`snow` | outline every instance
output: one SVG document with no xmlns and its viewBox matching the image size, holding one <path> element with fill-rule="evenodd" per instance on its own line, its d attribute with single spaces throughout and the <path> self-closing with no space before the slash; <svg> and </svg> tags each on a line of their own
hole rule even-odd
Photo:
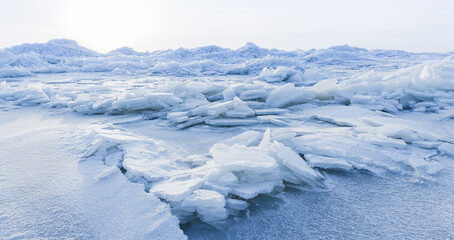
<svg viewBox="0 0 454 240">
<path fill-rule="evenodd" d="M 0 132 L 5 133 L 0 136 L 2 163 L 0 174 L 0 193 L 1 205 L 0 238 L 5 239 L 79 238 L 84 239 L 98 238 L 103 239 L 113 238 L 118 239 L 130 238 L 137 239 L 145 238 L 160 239 L 186 239 L 178 224 L 178 219 L 170 213 L 170 208 L 153 196 L 144 192 L 142 187 L 127 180 L 116 166 L 106 167 L 96 156 L 80 161 L 80 151 L 85 144 L 77 135 L 81 133 L 86 133 L 94 119 L 84 119 L 76 116 L 52 115 L 31 109 L 20 109 L 15 111 L 0 112 Z"/>
<path fill-rule="evenodd" d="M 447 143 L 443 143 L 438 146 L 438 150 L 443 153 L 450 155 L 454 155 L 454 144 Z"/>
<path fill-rule="evenodd" d="M 414 53 L 383 50 L 369 50 L 346 46 L 306 51 L 285 51 L 261 48 L 251 43 L 235 50 L 212 46 L 141 53 L 129 48 L 121 48 L 106 54 L 97 53 L 80 46 L 76 42 L 63 39 L 41 44 L 26 44 L 0 50 L 0 110 L 4 116 L 26 109 L 39 109 L 52 119 L 54 113 L 85 119 L 102 119 L 85 125 L 69 120 L 68 129 L 62 132 L 65 144 L 76 143 L 77 157 L 82 159 L 79 169 L 96 201 L 104 202 L 103 194 L 113 202 L 125 200 L 136 218 L 143 211 L 161 210 L 139 217 L 149 226 L 147 234 L 176 234 L 170 238 L 183 236 L 176 225 L 201 222 L 217 227 L 224 226 L 248 214 L 257 199 L 286 192 L 289 186 L 302 185 L 306 188 L 328 191 L 333 188 L 331 179 L 342 173 L 351 176 L 367 172 L 379 177 L 391 174 L 410 177 L 414 182 L 435 181 L 449 170 L 440 159 L 451 159 L 454 154 L 454 82 L 454 60 L 450 54 Z M 6 138 L 29 128 L 7 123 L 14 120 L 0 120 L 4 126 Z M 88 204 L 92 209 L 101 205 L 88 199 Z M 162 230 L 168 222 L 172 230 Z"/>
</svg>

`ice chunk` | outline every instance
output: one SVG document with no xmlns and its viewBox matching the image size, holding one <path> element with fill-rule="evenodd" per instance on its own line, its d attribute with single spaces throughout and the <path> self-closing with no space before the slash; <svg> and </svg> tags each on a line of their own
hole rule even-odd
<svg viewBox="0 0 454 240">
<path fill-rule="evenodd" d="M 232 146 L 232 145 L 237 144 L 247 146 L 254 146 L 258 145 L 263 136 L 263 134 L 257 131 L 247 131 L 240 134 L 225 140 L 221 141 L 220 143 Z"/>
<path fill-rule="evenodd" d="M 389 138 L 385 136 L 380 135 L 368 134 L 358 134 L 358 138 L 365 141 L 369 142 L 373 144 L 381 146 L 385 146 L 397 148 L 405 148 L 407 143 L 403 140 L 399 139 Z"/>
<path fill-rule="evenodd" d="M 247 147 L 243 145 L 236 145 L 230 146 L 223 144 L 215 144 L 210 150 L 210 152 L 217 168 L 226 171 L 249 171 L 254 173 L 263 174 L 269 173 L 278 172 L 278 166 L 275 160 L 271 157 L 264 151 L 262 149 Z"/>
<path fill-rule="evenodd" d="M 375 103 L 375 99 L 371 96 L 367 95 L 355 95 L 350 98 L 351 105 L 352 104 L 357 104 L 370 105 L 374 103 Z"/>
<path fill-rule="evenodd" d="M 199 214 L 201 219 L 206 222 L 211 223 L 209 222 L 214 222 L 226 219 L 228 216 L 227 210 L 224 208 L 214 208 L 202 207 L 198 207 L 197 209 L 197 213 Z"/>
<path fill-rule="evenodd" d="M 182 102 L 182 99 L 179 98 L 170 93 L 151 93 L 143 96 L 131 97 L 115 100 L 117 101 L 113 102 L 111 107 L 113 112 L 129 112 L 138 110 L 149 109 L 160 109 L 164 108 L 168 106 L 174 106 Z"/>
<path fill-rule="evenodd" d="M 271 135 L 270 140 L 274 140 L 279 141 L 292 138 L 296 136 L 296 132 L 291 129 L 283 128 L 279 128 L 281 129 L 277 129 L 271 132 Z"/>
<path fill-rule="evenodd" d="M 239 99 L 245 100 L 262 99 L 266 99 L 267 95 L 268 97 L 268 92 L 264 89 L 254 89 L 252 90 L 248 90 L 241 93 L 239 97 L 241 98 Z"/>
<path fill-rule="evenodd" d="M 416 171 L 418 171 L 417 174 L 425 174 L 432 175 L 436 174 L 442 170 L 443 169 L 443 165 L 441 163 L 434 161 L 427 161 L 422 159 L 416 158 L 411 158 L 409 161 L 410 164 L 412 168 Z"/>
<path fill-rule="evenodd" d="M 206 120 L 205 123 L 209 125 L 218 126 L 236 126 L 253 125 L 258 123 L 260 122 L 256 119 L 235 119 L 231 118 L 233 119 L 214 119 Z"/>
<path fill-rule="evenodd" d="M 222 92 L 224 101 L 229 101 L 234 99 L 235 96 L 236 98 L 236 94 L 231 88 L 227 88 L 229 89 L 226 89 Z"/>
<path fill-rule="evenodd" d="M 264 115 L 262 116 L 257 116 L 257 119 L 262 123 L 272 123 L 277 125 L 284 126 L 288 125 L 285 118 L 280 116 L 272 115 Z"/>
<path fill-rule="evenodd" d="M 120 172 L 117 166 L 112 166 L 104 169 L 104 170 L 94 177 L 94 180 L 97 181 L 101 180 L 102 179 L 110 176 L 116 173 L 118 173 Z"/>
<path fill-rule="evenodd" d="M 360 120 L 365 117 L 377 115 L 373 111 L 359 107 L 355 106 L 323 106 L 321 107 L 308 109 L 301 114 L 315 118 L 342 126 L 360 126 L 365 124 Z"/>
<path fill-rule="evenodd" d="M 312 185 L 318 186 L 320 185 L 320 181 L 324 179 L 322 175 L 308 165 L 307 162 L 291 149 L 276 141 L 271 144 L 269 130 L 268 128 L 266 133 L 265 131 L 264 137 L 262 141 L 259 146 L 261 148 L 268 151 L 270 155 L 274 157 L 276 161 L 287 167 L 289 169 L 299 178 L 305 182 Z"/>
<path fill-rule="evenodd" d="M 268 108 L 264 109 L 259 109 L 255 110 L 255 113 L 258 115 L 275 115 L 289 112 L 289 110 L 288 109 L 274 108 Z"/>
<path fill-rule="evenodd" d="M 195 117 L 191 117 L 186 119 L 183 119 L 187 121 L 177 125 L 177 128 L 181 128 L 179 129 L 185 128 L 198 124 L 203 123 L 208 120 L 215 118 L 212 116 L 198 117 L 199 116 Z"/>
<path fill-rule="evenodd" d="M 380 134 L 393 138 L 402 139 L 406 142 L 411 142 L 415 140 L 419 140 L 420 139 L 415 132 L 407 126 L 398 124 L 387 124 L 376 128 L 377 133 Z"/>
<path fill-rule="evenodd" d="M 275 68 L 267 67 L 263 69 L 259 76 L 258 75 L 258 79 L 263 80 L 267 82 L 271 82 L 292 81 L 301 81 L 303 76 L 302 72 L 296 70 L 295 68 L 282 66 L 278 66 Z"/>
<path fill-rule="evenodd" d="M 237 199 L 227 199 L 226 202 L 226 207 L 231 208 L 229 209 L 240 210 L 245 210 L 249 205 L 249 203 L 245 201 Z"/>
<path fill-rule="evenodd" d="M 305 154 L 304 157 L 309 163 L 310 167 L 315 167 L 325 169 L 345 170 L 347 171 L 351 169 L 352 165 L 342 158 L 338 158 L 322 156 L 313 154 Z"/>
<path fill-rule="evenodd" d="M 158 183 L 154 184 L 150 189 L 150 193 L 152 193 L 159 197 L 168 201 L 172 201 L 176 202 L 181 201 L 190 196 L 193 191 L 203 186 L 203 179 L 199 178 L 195 178 L 181 181 L 177 180 L 171 180 Z"/>
<path fill-rule="evenodd" d="M 296 88 L 294 84 L 290 83 L 288 83 L 284 85 L 277 88 L 270 93 L 266 100 L 266 107 L 273 108 L 277 108 L 285 106 L 290 104 L 299 102 L 302 97 L 302 91 Z"/>
<path fill-rule="evenodd" d="M 436 149 L 441 143 L 442 142 L 425 141 L 413 141 L 412 144 L 413 145 L 417 147 L 419 147 L 427 149 Z"/>
<path fill-rule="evenodd" d="M 442 144 L 438 146 L 438 150 L 443 153 L 449 155 L 454 156 L 454 144 L 446 143 L 442 143 Z"/>
<path fill-rule="evenodd" d="M 188 198 L 184 199 L 182 203 L 180 204 L 184 207 L 192 207 L 196 208 L 200 207 L 209 208 L 224 208 L 226 202 L 224 196 L 221 194 L 215 191 L 208 190 L 202 189 L 198 189 L 193 192 Z"/>
<path fill-rule="evenodd" d="M 174 120 L 184 118 L 188 116 L 188 112 L 171 112 L 167 114 L 167 119 L 172 120 Z"/>
<path fill-rule="evenodd" d="M 250 199 L 255 197 L 259 195 L 260 194 L 267 194 L 272 192 L 276 186 L 282 186 L 282 180 L 275 180 L 273 181 L 266 181 L 250 183 L 244 183 L 237 185 L 239 186 L 234 186 L 232 193 L 242 198 L 246 199 Z"/>
</svg>

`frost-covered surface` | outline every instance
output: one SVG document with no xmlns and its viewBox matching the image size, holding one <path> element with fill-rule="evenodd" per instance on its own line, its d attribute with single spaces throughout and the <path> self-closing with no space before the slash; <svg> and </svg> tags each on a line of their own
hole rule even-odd
<svg viewBox="0 0 454 240">
<path fill-rule="evenodd" d="M 107 120 L 89 127 L 80 133 L 81 140 L 87 144 L 82 158 L 102 164 L 105 169 L 94 178 L 101 179 L 120 172 L 132 182 L 143 184 L 145 191 L 165 203 L 182 224 L 201 221 L 217 227 L 223 226 L 248 212 L 248 208 L 257 197 L 277 194 L 290 186 L 307 186 L 314 189 L 327 189 L 333 174 L 365 171 L 379 177 L 390 173 L 409 177 L 414 182 L 437 182 L 437 176 L 446 168 L 439 158 L 454 159 L 454 57 L 449 54 L 417 54 L 400 51 L 370 50 L 345 46 L 332 47 L 328 49 L 291 52 L 263 49 L 249 43 L 245 47 L 235 50 L 213 46 L 197 48 L 140 53 L 128 48 L 122 48 L 106 54 L 99 54 L 84 48 L 69 40 L 54 40 L 44 44 L 25 44 L 0 51 L 0 76 L 4 80 L 0 87 L 0 107 L 4 109 L 38 106 L 48 110 L 70 111 L 86 115 L 106 114 Z M 115 122 L 114 115 L 133 116 L 130 122 Z"/>
<path fill-rule="evenodd" d="M 127 180 L 118 168 L 106 168 L 99 159 L 95 159 L 80 161 L 80 151 L 82 143 L 77 136 L 90 128 L 90 123 L 97 119 L 84 119 L 72 116 L 54 115 L 32 109 L 21 109 L 0 113 L 0 151 L 2 167 L 0 173 L 0 239 L 6 239 L 177 239 L 186 239 L 178 224 L 178 219 L 171 214 L 169 207 L 157 198 L 145 193 L 142 187 Z"/>
</svg>

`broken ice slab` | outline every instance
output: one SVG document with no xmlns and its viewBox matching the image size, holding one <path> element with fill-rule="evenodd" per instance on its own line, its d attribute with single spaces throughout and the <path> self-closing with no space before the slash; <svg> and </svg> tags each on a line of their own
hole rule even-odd
<svg viewBox="0 0 454 240">
<path fill-rule="evenodd" d="M 111 108 L 113 112 L 121 112 L 123 111 L 128 112 L 146 109 L 161 109 L 170 106 L 174 106 L 178 104 L 183 102 L 183 100 L 175 96 L 171 93 L 151 93 L 146 95 L 142 96 L 120 99 L 119 99 L 112 103 Z"/>
<path fill-rule="evenodd" d="M 283 186 L 282 180 L 273 180 L 271 181 L 267 181 L 252 183 L 244 183 L 237 185 L 234 186 L 233 191 L 232 193 L 235 195 L 245 199 L 250 199 L 255 197 L 259 195 L 260 194 L 268 194 L 272 192 L 276 186 Z"/>
<path fill-rule="evenodd" d="M 209 150 L 213 158 L 216 168 L 222 171 L 231 171 L 242 172 L 246 171 L 254 174 L 244 177 L 253 177 L 258 174 L 271 174 L 275 173 L 279 171 L 278 166 L 274 158 L 270 157 L 266 152 L 261 149 L 249 147 L 242 145 L 236 145 L 230 146 L 223 144 L 216 144 Z M 259 181 L 260 179 L 256 179 Z"/>
<path fill-rule="evenodd" d="M 442 142 L 430 141 L 413 141 L 411 144 L 414 146 L 427 149 L 436 149 L 441 143 Z"/>
<path fill-rule="evenodd" d="M 411 158 L 409 161 L 410 165 L 414 170 L 419 172 L 420 174 L 422 173 L 426 174 L 431 175 L 437 174 L 439 172 L 444 168 L 442 164 L 438 162 L 434 161 L 428 161 L 423 159 L 417 158 Z"/>
<path fill-rule="evenodd" d="M 377 116 L 373 111 L 355 106 L 346 106 L 340 105 L 338 106 L 323 106 L 316 108 L 312 108 L 301 112 L 301 114 L 308 117 L 312 117 L 320 120 L 342 126 L 360 126 L 365 124 L 359 119 L 362 118 L 372 116 Z"/>
<path fill-rule="evenodd" d="M 210 119 L 205 121 L 205 122 L 207 125 L 218 126 L 225 126 L 223 127 L 230 126 L 241 126 L 252 125 L 260 123 L 259 120 L 255 119 L 256 118 L 246 119 L 235 119 L 233 118 L 229 119 L 225 118 L 223 119 Z"/>
<path fill-rule="evenodd" d="M 194 179 L 182 180 L 184 181 L 176 180 L 168 180 L 164 182 L 160 182 L 155 184 L 150 188 L 149 192 L 154 194 L 160 198 L 170 201 L 176 202 L 181 201 L 190 196 L 194 190 L 199 189 L 203 184 L 203 179 L 199 178 L 192 178 Z"/>
<path fill-rule="evenodd" d="M 296 132 L 291 129 L 285 128 L 278 128 L 280 129 L 273 130 L 271 133 L 271 135 L 270 140 L 272 141 L 277 140 L 275 141 L 279 141 L 292 138 L 296 136 Z"/>
<path fill-rule="evenodd" d="M 301 99 L 303 96 L 303 94 L 301 90 L 295 87 L 295 85 L 291 83 L 288 83 L 275 89 L 270 93 L 266 100 L 266 106 L 272 108 L 277 108 L 282 107 L 288 105 L 292 103 L 298 103 Z"/>
<path fill-rule="evenodd" d="M 116 100 L 113 98 L 109 98 L 105 99 L 102 99 L 97 101 L 92 105 L 92 109 L 95 110 L 102 109 L 106 109 L 112 105 L 112 103 Z"/>
<path fill-rule="evenodd" d="M 385 124 L 385 125 L 377 127 L 359 127 L 355 129 L 359 132 L 361 132 L 368 133 L 379 136 L 385 136 L 391 138 L 397 139 L 401 139 L 409 143 L 416 140 L 421 140 L 421 139 L 416 132 L 408 126 L 407 125 L 399 124 Z M 397 142 L 394 143 L 398 144 Z"/>
<path fill-rule="evenodd" d="M 233 101 L 229 101 L 227 102 L 222 102 L 220 103 L 218 102 L 206 104 L 195 108 L 189 111 L 189 115 L 191 116 L 200 115 L 204 115 L 209 114 L 206 112 L 210 111 L 212 113 L 217 112 L 221 113 L 224 112 L 233 107 L 234 103 Z M 212 114 L 210 115 L 215 115 L 213 114 Z"/>
<path fill-rule="evenodd" d="M 387 147 L 400 148 L 404 148 L 406 147 L 406 143 L 404 140 L 400 139 L 396 139 L 387 137 L 383 135 L 369 134 L 358 134 L 357 137 L 362 140 L 366 141 L 375 145 Z"/>
<path fill-rule="evenodd" d="M 247 131 L 240 134 L 220 142 L 219 143 L 225 144 L 231 146 L 235 144 L 237 144 L 247 146 L 257 146 L 260 142 L 263 136 L 263 133 L 256 131 Z"/>
<path fill-rule="evenodd" d="M 188 118 L 186 122 L 176 125 L 177 128 L 181 129 L 185 128 L 198 124 L 203 123 L 207 120 L 215 118 L 215 116 L 209 116 L 201 117 L 195 116 L 197 117 L 192 117 Z"/>
<path fill-rule="evenodd" d="M 171 112 L 169 113 L 168 113 L 166 117 L 167 117 L 168 121 L 169 120 L 179 119 L 183 117 L 187 117 L 188 116 L 188 112 Z"/>
<path fill-rule="evenodd" d="M 264 115 L 262 116 L 257 116 L 257 118 L 260 122 L 261 123 L 270 123 L 275 124 L 281 126 L 285 126 L 289 124 L 285 121 L 286 119 L 282 117 L 274 115 Z"/>
<path fill-rule="evenodd" d="M 250 90 L 247 90 L 241 93 L 239 96 L 240 99 L 246 101 L 244 100 L 262 99 L 266 99 L 268 96 L 268 92 L 264 89 L 254 89 Z"/>
<path fill-rule="evenodd" d="M 324 169 L 343 170 L 347 171 L 351 169 L 352 165 L 345 160 L 345 159 L 337 157 L 329 157 L 312 154 L 304 154 L 304 158 L 308 161 L 310 166 L 319 168 Z"/>
<path fill-rule="evenodd" d="M 277 115 L 282 113 L 286 113 L 290 111 L 288 109 L 274 108 L 267 108 L 265 109 L 256 109 L 255 112 L 256 115 Z"/>
<path fill-rule="evenodd" d="M 198 215 L 201 219 L 201 220 L 209 223 L 223 220 L 227 218 L 228 216 L 228 214 L 225 208 L 214 208 L 202 207 L 198 207 L 197 210 Z"/>
<path fill-rule="evenodd" d="M 261 109 L 265 107 L 265 102 L 249 101 L 245 101 L 245 102 L 250 108 L 255 109 Z"/>
<path fill-rule="evenodd" d="M 321 186 L 321 182 L 324 178 L 318 171 L 311 168 L 304 159 L 303 159 L 295 152 L 290 148 L 280 143 L 275 141 L 275 142 L 262 146 L 262 143 L 260 146 L 268 151 L 270 155 L 276 159 L 276 161 L 285 166 L 296 176 L 303 181 L 313 186 Z"/>
<path fill-rule="evenodd" d="M 355 95 L 350 98 L 350 103 L 352 104 L 369 105 L 374 104 L 376 101 L 376 97 L 375 97 L 368 95 Z"/>
<path fill-rule="evenodd" d="M 446 143 L 442 143 L 442 144 L 438 146 L 438 150 L 442 153 L 449 155 L 454 156 L 454 144 Z"/>
<path fill-rule="evenodd" d="M 195 208 L 199 207 L 214 208 L 224 208 L 226 202 L 224 196 L 221 194 L 215 191 L 208 190 L 202 189 L 197 189 L 187 198 L 182 201 L 181 206 L 186 207 L 191 207 Z"/>
<path fill-rule="evenodd" d="M 237 199 L 227 199 L 226 202 L 226 207 L 231 208 L 229 209 L 240 210 L 245 210 L 249 205 L 250 204 L 246 201 L 241 200 Z"/>
</svg>

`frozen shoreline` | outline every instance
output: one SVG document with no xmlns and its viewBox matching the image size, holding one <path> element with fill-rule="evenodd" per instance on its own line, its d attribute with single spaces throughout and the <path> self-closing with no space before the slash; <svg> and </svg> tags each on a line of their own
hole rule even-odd
<svg viewBox="0 0 454 240">
<path fill-rule="evenodd" d="M 0 52 L 0 63 L 8 70 L 30 71 L 30 75 L 0 75 L 0 126 L 6 162 L 14 171 L 2 173 L 0 183 L 6 193 L 18 188 L 33 201 L 46 194 L 33 179 L 44 179 L 48 176 L 61 176 L 61 181 L 44 181 L 43 187 L 68 190 L 68 195 L 50 191 L 50 200 L 67 199 L 40 206 L 46 211 L 67 201 L 72 210 L 56 209 L 64 216 L 49 215 L 50 222 L 42 222 L 30 236 L 48 232 L 48 226 L 67 220 L 73 212 L 80 215 L 74 217 L 87 225 L 89 236 L 126 238 L 132 233 L 139 239 L 149 235 L 155 238 L 185 238 L 178 224 L 182 225 L 191 238 L 203 238 L 220 233 L 225 239 L 241 233 L 249 228 L 251 234 L 262 228 L 251 229 L 248 220 L 280 225 L 272 221 L 263 221 L 275 210 L 275 206 L 305 209 L 309 217 L 319 220 L 328 214 L 326 221 L 341 229 L 337 232 L 326 229 L 326 238 L 348 238 L 349 227 L 340 223 L 327 212 L 327 207 L 310 202 L 320 215 L 304 206 L 305 196 L 340 205 L 336 212 L 355 224 L 361 224 L 366 216 L 376 219 L 367 208 L 369 196 L 377 200 L 370 203 L 371 209 L 395 218 L 397 213 L 406 209 L 404 198 L 424 201 L 412 205 L 416 209 L 407 216 L 417 223 L 411 227 L 423 226 L 425 213 L 418 215 L 418 208 L 434 208 L 432 202 L 423 200 L 425 194 L 432 201 L 438 197 L 442 208 L 449 208 L 450 203 L 446 196 L 438 196 L 435 189 L 441 189 L 452 197 L 449 186 L 452 182 L 452 161 L 454 154 L 454 58 L 448 54 L 413 54 L 402 52 L 368 50 L 343 46 L 305 52 L 291 52 L 263 49 L 251 44 L 241 49 L 233 50 L 210 47 L 143 54 L 124 49 L 104 55 L 93 53 L 70 41 L 59 40 L 43 44 L 23 45 Z M 435 226 L 421 228 L 426 237 L 450 237 L 452 232 L 445 223 L 453 213 L 447 209 Z M 294 219 L 297 225 L 289 224 L 289 230 L 300 227 L 301 217 L 277 207 L 276 219 Z M 0 217 L 9 228 L 7 234 L 30 234 L 13 227 L 15 219 L 7 214 L 8 205 Z M 385 233 L 375 235 L 386 237 L 396 236 L 396 229 L 385 221 L 380 227 Z M 51 74 L 42 74 L 42 69 L 69 66 L 78 68 Z M 387 195 L 394 201 L 396 207 L 391 214 L 381 207 Z M 372 230 L 363 224 L 353 236 L 360 237 Z M 61 229 L 55 235 L 79 236 Z M 383 196 L 376 197 L 376 190 L 388 186 Z M 222 230 L 203 230 L 197 236 L 197 229 L 209 226 Z M 350 217 L 345 210 L 355 211 L 354 206 L 361 212 Z M 22 168 L 32 178 L 20 179 Z M 5 194 L 11 204 L 16 204 L 14 196 Z M 27 191 L 29 185 L 38 190 L 36 195 Z M 330 198 L 346 191 L 350 193 L 340 198 Z M 358 203 L 346 206 L 351 199 L 359 199 Z M 303 188 L 302 192 L 285 190 L 290 188 Z M 86 226 L 69 224 L 69 229 Z M 116 69 L 96 71 L 105 66 Z M 18 211 L 19 217 L 33 219 Z M 308 238 L 314 237 L 315 232 L 308 231 Z M 47 164 L 31 166 L 45 160 Z M 68 170 L 59 175 L 59 168 Z M 65 189 L 61 184 L 75 187 Z M 54 154 L 46 155 L 46 148 Z M 68 157 L 71 162 L 60 162 Z M 365 183 L 355 181 L 367 178 Z"/>
</svg>

